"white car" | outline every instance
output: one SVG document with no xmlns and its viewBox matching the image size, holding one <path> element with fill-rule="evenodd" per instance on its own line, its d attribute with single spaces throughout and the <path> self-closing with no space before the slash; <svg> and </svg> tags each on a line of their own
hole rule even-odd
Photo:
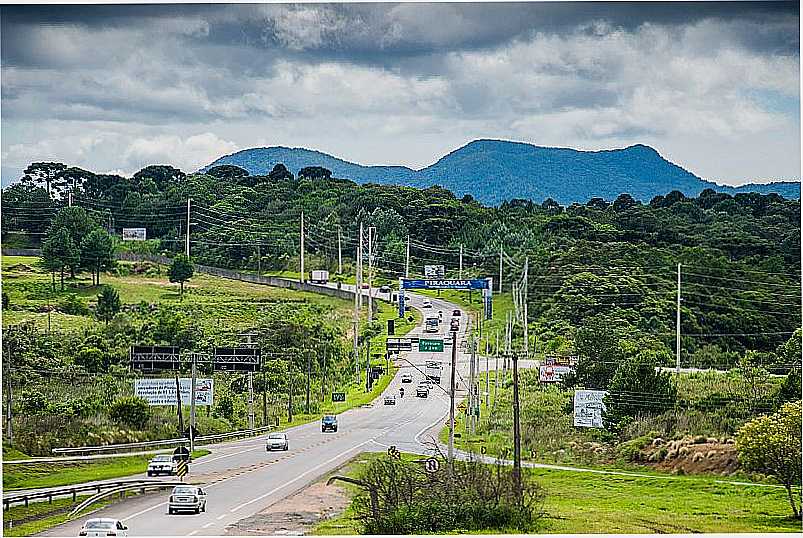
<svg viewBox="0 0 803 538">
<path fill-rule="evenodd" d="M 169 498 L 168 513 L 173 514 L 180 511 L 191 511 L 197 513 L 206 511 L 207 497 L 206 493 L 201 488 L 196 486 L 187 485 L 185 486 L 176 486 L 173 490 Z"/>
<path fill-rule="evenodd" d="M 427 398 L 429 394 L 429 386 L 428 384 L 420 383 L 416 389 L 416 397 L 418 397 Z"/>
<path fill-rule="evenodd" d="M 289 445 L 288 438 L 286 433 L 271 433 L 268 437 L 266 441 L 266 451 L 279 450 L 287 451 L 289 449 Z"/>
<path fill-rule="evenodd" d="M 413 378 L 412 374 L 408 373 L 404 373 L 401 377 L 401 382 L 404 383 L 412 383 L 413 379 Z"/>
<path fill-rule="evenodd" d="M 128 527 L 118 520 L 109 518 L 94 518 L 86 521 L 79 532 L 79 536 L 84 537 L 128 536 Z"/>
<path fill-rule="evenodd" d="M 422 307 L 425 308 L 432 308 L 432 304 L 430 300 L 426 299 L 425 299 L 422 304 Z"/>
<path fill-rule="evenodd" d="M 174 475 L 176 474 L 176 463 L 173 459 L 172 455 L 168 454 L 160 454 L 151 459 L 147 468 L 147 476 L 152 476 L 161 474 Z"/>
<path fill-rule="evenodd" d="M 396 405 L 396 399 L 395 395 L 386 395 L 384 399 L 384 405 Z"/>
</svg>

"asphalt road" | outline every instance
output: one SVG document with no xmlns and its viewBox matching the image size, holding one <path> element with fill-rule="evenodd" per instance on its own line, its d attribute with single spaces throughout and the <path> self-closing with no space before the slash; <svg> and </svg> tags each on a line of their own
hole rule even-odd
<svg viewBox="0 0 803 538">
<path fill-rule="evenodd" d="M 167 515 L 168 492 L 132 498 L 105 508 L 91 516 L 121 519 L 129 528 L 129 534 L 139 536 L 170 535 L 219 535 L 224 533 L 227 526 L 256 513 L 299 490 L 364 451 L 384 451 L 394 444 L 400 451 L 430 453 L 424 444 L 428 430 L 436 431 L 448 418 L 449 405 L 448 390 L 450 375 L 450 348 L 446 347 L 444 352 L 438 354 L 410 352 L 397 362 L 401 372 L 413 374 L 413 383 L 404 384 L 406 395 L 399 398 L 400 375 L 396 376 L 383 394 L 370 407 L 356 408 L 338 415 L 338 433 L 322 433 L 318 421 L 287 430 L 290 446 L 288 452 L 265 452 L 265 436 L 213 446 L 213 453 L 192 464 L 189 479 L 216 476 L 203 483 L 209 497 L 206 513 Z M 428 359 L 440 359 L 443 364 L 441 386 L 444 390 L 433 387 L 428 398 L 415 398 L 415 387 L 423 378 L 424 363 Z M 444 310 L 444 322 L 440 324 L 440 336 L 451 337 L 448 332 L 451 313 L 457 306 L 438 299 L 431 299 L 433 311 Z M 77 536 L 85 517 L 44 532 L 42 536 Z M 458 381 L 468 378 L 468 357 L 459 346 L 458 363 Z M 467 320 L 466 312 L 462 312 L 458 342 L 464 340 Z M 396 394 L 396 405 L 382 405 L 385 394 Z M 421 308 L 422 296 L 411 296 L 410 301 L 415 308 Z M 417 327 L 408 336 L 422 336 L 422 327 Z"/>
</svg>

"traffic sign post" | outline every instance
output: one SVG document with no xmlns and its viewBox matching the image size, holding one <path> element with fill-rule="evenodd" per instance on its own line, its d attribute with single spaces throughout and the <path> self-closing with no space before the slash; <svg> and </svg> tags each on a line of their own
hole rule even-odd
<svg viewBox="0 0 803 538">
<path fill-rule="evenodd" d="M 346 393 L 344 392 L 333 392 L 332 394 L 331 401 L 334 402 L 345 402 L 346 400 Z"/>
<path fill-rule="evenodd" d="M 186 460 L 182 460 L 177 463 L 176 471 L 176 475 L 183 481 L 183 477 L 188 474 L 188 463 Z"/>
<path fill-rule="evenodd" d="M 431 473 L 435 473 L 439 471 L 440 467 L 439 461 L 435 457 L 431 457 L 426 459 L 424 463 L 424 467 L 426 472 Z"/>
</svg>

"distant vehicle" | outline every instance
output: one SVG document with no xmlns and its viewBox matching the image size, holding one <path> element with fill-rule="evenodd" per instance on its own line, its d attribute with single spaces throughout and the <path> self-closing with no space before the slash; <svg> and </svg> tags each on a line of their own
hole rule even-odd
<svg viewBox="0 0 803 538">
<path fill-rule="evenodd" d="M 422 383 L 417 386 L 416 391 L 416 397 L 420 397 L 427 398 L 429 393 L 429 386 L 426 384 Z"/>
<path fill-rule="evenodd" d="M 457 319 L 452 319 L 450 323 L 450 330 L 451 332 L 455 332 L 459 331 L 459 320 Z"/>
<path fill-rule="evenodd" d="M 86 521 L 79 532 L 79 536 L 86 537 L 128 536 L 128 527 L 118 520 L 109 518 L 94 518 Z"/>
<path fill-rule="evenodd" d="M 412 374 L 408 373 L 404 373 L 401 377 L 401 382 L 404 383 L 412 383 L 413 379 L 413 378 Z"/>
<path fill-rule="evenodd" d="M 368 283 L 363 283 L 361 286 L 362 289 L 369 289 L 370 287 Z"/>
<path fill-rule="evenodd" d="M 400 397 L 403 398 L 405 392 L 404 387 L 400 387 L 399 392 Z"/>
<path fill-rule="evenodd" d="M 266 441 L 266 451 L 278 450 L 282 450 L 287 451 L 289 447 L 288 437 L 286 433 L 271 433 L 268 437 Z"/>
<path fill-rule="evenodd" d="M 338 425 L 336 416 L 332 415 L 326 415 L 322 417 L 321 426 L 321 431 L 325 433 L 328 429 L 336 433 L 338 430 Z"/>
<path fill-rule="evenodd" d="M 432 308 L 432 304 L 430 300 L 428 299 L 424 299 L 422 305 L 423 308 Z"/>
<path fill-rule="evenodd" d="M 427 314 L 425 322 L 424 332 L 430 333 L 437 332 L 439 325 L 440 321 L 438 316 L 434 314 Z"/>
<path fill-rule="evenodd" d="M 396 404 L 396 400 L 395 395 L 386 395 L 384 399 L 384 405 L 394 405 Z"/>
<path fill-rule="evenodd" d="M 320 284 L 326 284 L 329 280 L 329 272 L 326 270 L 314 270 L 310 272 L 310 279 L 309 277 L 310 282 Z"/>
<path fill-rule="evenodd" d="M 389 293 L 391 292 L 391 288 L 388 286 L 386 285 L 384 285 L 380 287 L 379 290 L 381 293 Z"/>
<path fill-rule="evenodd" d="M 427 379 L 439 384 L 441 380 L 441 363 L 438 361 L 426 361 L 425 366 L 425 375 Z"/>
<path fill-rule="evenodd" d="M 453 309 L 452 316 L 455 317 L 459 317 L 461 316 L 461 312 L 459 309 L 455 309 L 454 311 Z"/>
<path fill-rule="evenodd" d="M 147 476 L 152 476 L 161 474 L 172 475 L 176 474 L 176 463 L 174 460 L 172 455 L 168 454 L 161 454 L 153 457 L 149 462 L 147 469 Z"/>
<path fill-rule="evenodd" d="M 185 486 L 176 486 L 173 490 L 169 498 L 168 513 L 173 514 L 182 511 L 191 511 L 197 514 L 206 511 L 207 497 L 206 493 L 201 488 L 196 486 L 187 485 Z"/>
</svg>

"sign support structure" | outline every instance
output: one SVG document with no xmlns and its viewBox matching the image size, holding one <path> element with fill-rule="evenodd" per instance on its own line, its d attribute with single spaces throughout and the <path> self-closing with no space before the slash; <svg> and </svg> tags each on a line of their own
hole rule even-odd
<svg viewBox="0 0 803 538">
<path fill-rule="evenodd" d="M 191 394 L 190 417 L 190 429 L 189 433 L 190 443 L 190 448 L 191 454 L 195 449 L 194 441 L 196 422 L 196 388 L 197 366 L 197 359 L 196 354 L 192 354 L 191 387 Z"/>
<path fill-rule="evenodd" d="M 455 422 L 455 395 L 456 375 L 457 353 L 457 332 L 452 332 L 452 354 L 451 361 L 450 384 L 450 400 L 449 423 L 449 430 L 448 453 L 449 467 L 450 473 L 453 472 L 454 456 L 454 444 Z"/>
</svg>

